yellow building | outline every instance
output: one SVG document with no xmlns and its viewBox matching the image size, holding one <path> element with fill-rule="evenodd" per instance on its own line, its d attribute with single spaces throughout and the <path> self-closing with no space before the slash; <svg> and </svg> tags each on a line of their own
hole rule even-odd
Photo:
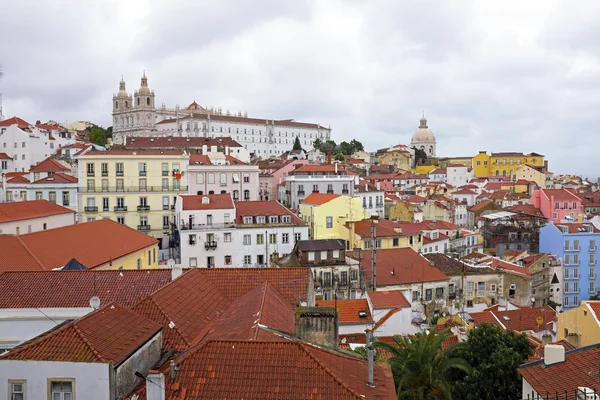
<svg viewBox="0 0 600 400">
<path fill-rule="evenodd" d="M 580 306 L 563 312 L 558 314 L 558 331 L 557 340 L 565 340 L 576 347 L 582 347 L 598 343 L 600 343 L 600 301 L 582 301 Z"/>
<path fill-rule="evenodd" d="M 484 151 L 480 151 L 473 159 L 473 169 L 474 173 L 477 178 L 482 178 L 494 176 L 498 176 L 513 177 L 517 169 L 523 165 L 528 164 L 536 166 L 544 166 L 544 156 L 536 153 L 532 153 L 526 154 L 514 152 L 508 152 L 492 153 L 489 155 Z"/>
<path fill-rule="evenodd" d="M 379 164 L 383 164 L 394 165 L 399 169 L 397 170 L 408 171 L 411 167 L 410 163 L 411 155 L 409 151 L 403 150 L 391 150 L 384 153 L 378 157 Z"/>
<path fill-rule="evenodd" d="M 455 165 L 464 165 L 470 168 L 472 168 L 473 157 L 451 157 L 447 158 L 443 158 L 439 160 L 439 166 L 443 168 L 450 167 L 448 166 Z"/>
<path fill-rule="evenodd" d="M 341 238 L 346 240 L 346 237 L 341 235 L 346 231 L 344 227 L 347 222 L 359 221 L 369 218 L 369 213 L 364 209 L 360 203 L 360 198 L 333 194 L 312 193 L 300 204 L 299 209 L 302 219 L 309 225 L 309 235 L 310 239 L 337 239 Z"/>
<path fill-rule="evenodd" d="M 360 221 L 347 223 L 345 233 L 342 229 L 342 239 L 346 240 L 350 249 L 359 248 L 365 250 L 371 248 L 371 230 L 374 226 L 375 232 L 375 248 L 380 249 L 411 248 L 416 251 L 420 250 L 423 244 L 422 230 L 418 227 L 412 227 L 408 226 L 400 227 L 400 225 L 385 219 L 365 219 Z"/>
<path fill-rule="evenodd" d="M 415 169 L 415 173 L 423 175 L 427 175 L 432 171 L 438 167 L 435 165 L 417 165 Z"/>
<path fill-rule="evenodd" d="M 370 153 L 367 152 L 363 150 L 364 151 L 359 151 L 352 153 L 351 158 L 355 159 L 359 159 L 362 160 L 367 163 L 370 163 L 371 157 Z"/>
<path fill-rule="evenodd" d="M 526 164 L 520 166 L 515 172 L 515 176 L 516 180 L 526 180 L 535 182 L 539 188 L 544 189 L 546 188 L 546 179 L 545 168 L 540 166 L 535 166 L 531 164 Z"/>
<path fill-rule="evenodd" d="M 423 220 L 439 220 L 449 222 L 453 222 L 453 218 L 452 211 L 441 202 L 432 200 L 428 200 L 422 208 L 423 212 Z"/>
<path fill-rule="evenodd" d="M 410 222 L 420 222 L 423 218 L 423 213 L 419 206 L 411 203 L 407 201 L 399 201 L 395 204 L 391 205 L 388 210 L 388 219 L 393 221 Z"/>
<path fill-rule="evenodd" d="M 111 151 L 92 151 L 77 157 L 78 163 L 78 209 L 79 221 L 85 222 L 103 218 L 108 218 L 156 238 L 163 239 L 163 249 L 168 245 L 168 237 L 171 232 L 171 225 L 174 221 L 174 208 L 176 195 L 187 192 L 186 166 L 189 162 L 189 155 L 179 150 L 115 150 Z"/>
</svg>

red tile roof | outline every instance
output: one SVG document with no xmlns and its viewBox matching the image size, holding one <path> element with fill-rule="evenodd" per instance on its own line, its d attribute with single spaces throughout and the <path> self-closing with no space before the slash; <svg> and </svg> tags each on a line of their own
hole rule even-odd
<svg viewBox="0 0 600 400">
<path fill-rule="evenodd" d="M 556 229 L 560 229 L 562 227 L 568 228 L 568 232 L 572 234 L 583 233 L 583 234 L 590 233 L 588 229 L 591 229 L 593 233 L 600 233 L 600 230 L 594 225 L 590 223 L 557 223 L 555 225 Z"/>
<path fill-rule="evenodd" d="M 76 258 L 80 263 L 91 269 L 108 264 L 109 262 L 151 247 L 157 245 L 157 240 L 111 220 L 107 219 L 103 219 L 95 221 L 15 236 L 9 235 L 0 235 L 0 247 L 4 252 L 0 260 L 0 271 L 49 270 L 62 267 L 68 263 L 72 258 Z"/>
<path fill-rule="evenodd" d="M 182 195 L 178 197 L 182 200 L 182 210 L 204 210 L 227 209 L 234 209 L 234 204 L 230 194 L 209 194 L 207 195 Z"/>
<path fill-rule="evenodd" d="M 33 184 L 78 184 L 78 179 L 70 175 L 65 174 L 61 173 L 56 173 L 46 177 L 30 183 Z"/>
<path fill-rule="evenodd" d="M 20 129 L 26 128 L 31 125 L 31 124 L 24 120 L 18 117 L 14 117 L 1 121 L 0 122 L 0 126 L 3 127 L 11 126 L 16 124 Z"/>
<path fill-rule="evenodd" d="M 167 269 L 148 269 L 146 270 L 106 270 L 86 271 L 82 270 L 66 271 L 13 271 L 0 273 L 0 308 L 88 308 L 90 297 L 99 296 L 102 305 L 113 302 L 128 306 L 137 303 L 141 298 L 152 293 L 171 282 L 171 271 Z"/>
<path fill-rule="evenodd" d="M 566 189 L 539 189 L 549 200 L 554 196 L 554 201 L 581 201 L 581 198 L 576 195 L 572 192 Z"/>
<path fill-rule="evenodd" d="M 379 219 L 375 226 L 375 231 L 376 237 L 398 237 L 405 236 L 411 233 L 407 233 L 402 230 L 399 224 L 393 222 L 386 219 Z M 355 234 L 363 238 L 370 237 L 371 235 L 371 221 L 367 219 L 354 222 L 354 228 Z"/>
<path fill-rule="evenodd" d="M 488 309 L 480 312 L 470 313 L 471 318 L 476 326 L 484 322 L 490 323 L 498 326 L 502 328 L 519 332 L 528 331 L 540 332 L 548 329 L 552 329 L 552 323 L 557 321 L 556 312 L 548 306 L 535 308 L 529 307 L 524 307 L 516 310 L 502 311 L 498 311 L 498 309 Z M 537 320 L 538 317 L 542 317 L 544 322 L 538 325 Z"/>
<path fill-rule="evenodd" d="M 172 156 L 183 156 L 184 154 L 182 150 L 158 149 L 145 150 L 145 149 L 118 150 L 96 150 L 92 149 L 92 150 L 82 155 L 82 157 L 95 156 L 145 156 L 157 155 Z"/>
<path fill-rule="evenodd" d="M 225 121 L 237 123 L 268 125 L 287 127 L 314 128 L 323 129 L 328 131 L 331 130 L 318 124 L 297 122 L 292 119 L 280 120 L 272 120 L 256 118 L 243 117 L 231 115 L 208 114 L 204 113 L 195 113 L 189 117 L 183 117 L 183 119 L 188 118 L 192 118 L 198 120 L 210 120 Z M 158 124 L 171 123 L 175 123 L 177 119 L 169 119 L 158 122 Z M 181 116 L 178 120 L 182 120 Z"/>
<path fill-rule="evenodd" d="M 309 164 L 305 164 L 300 167 L 293 170 L 288 173 L 291 175 L 298 173 L 335 173 L 335 166 L 328 164 L 315 165 Z M 345 173 L 342 168 L 338 168 L 339 172 Z"/>
<path fill-rule="evenodd" d="M 405 307 L 410 307 L 411 305 L 405 297 L 400 290 L 392 290 L 388 291 L 371 291 L 367 292 L 367 295 L 370 300 L 372 305 L 374 309 Z"/>
<path fill-rule="evenodd" d="M 305 399 L 309 398 L 336 399 L 396 399 L 395 390 L 390 368 L 387 364 L 376 363 L 374 369 L 374 388 L 365 384 L 368 373 L 368 365 L 366 361 L 323 349 L 301 342 L 273 342 L 219 341 L 213 340 L 202 344 L 181 355 L 175 362 L 179 369 L 173 384 L 166 378 L 167 385 L 166 398 L 205 398 L 261 400 L 269 398 L 274 399 Z"/>
<path fill-rule="evenodd" d="M 600 371 L 598 364 L 600 357 L 600 344 L 597 344 L 565 352 L 565 361 L 547 366 L 543 360 L 536 361 L 522 365 L 519 372 L 522 376 L 533 388 L 541 398 L 546 398 L 547 395 L 552 396 L 556 393 L 575 393 L 579 387 L 586 387 L 598 391 L 600 388 L 597 377 Z"/>
<path fill-rule="evenodd" d="M 401 248 L 397 249 L 385 249 L 377 250 L 377 286 L 383 286 L 400 285 L 409 283 L 442 281 L 449 280 L 447 276 L 437 269 L 430 265 L 428 261 L 411 248 Z M 360 262 L 365 280 L 367 286 L 371 285 L 370 250 L 363 250 L 363 256 Z M 353 258 L 352 252 L 348 252 L 347 257 Z"/>
<path fill-rule="evenodd" d="M 472 190 L 471 190 L 467 188 L 462 188 L 457 191 L 452 193 L 452 195 L 460 194 L 467 195 L 476 195 L 477 193 Z"/>
<path fill-rule="evenodd" d="M 210 138 L 198 137 L 158 137 L 150 136 L 148 137 L 130 137 L 126 138 L 125 147 L 130 149 L 139 148 L 155 148 L 159 149 L 174 148 L 184 148 L 189 147 L 200 148 L 204 145 L 208 145 L 208 150 L 210 151 L 211 146 L 224 147 L 243 147 L 238 142 L 227 136 L 223 137 Z"/>
<path fill-rule="evenodd" d="M 0 153 L 0 159 L 6 159 L 11 160 L 14 159 L 5 153 Z"/>
<path fill-rule="evenodd" d="M 192 154 L 190 157 L 189 164 L 192 165 L 212 165 L 212 163 L 209 156 L 208 155 L 198 154 Z"/>
<path fill-rule="evenodd" d="M 316 306 L 323 307 L 330 307 L 337 308 L 339 321 L 340 324 L 362 324 L 373 323 L 373 321 L 367 299 L 345 299 L 343 300 L 320 300 L 316 302 Z M 365 317 L 360 317 L 359 312 L 367 313 Z"/>
<path fill-rule="evenodd" d="M 595 316 L 596 322 L 597 320 L 600 325 L 600 301 L 588 301 L 587 303 L 587 307 L 592 311 Z"/>
<path fill-rule="evenodd" d="M 30 172 L 53 172 L 70 171 L 70 169 L 58 161 L 51 158 L 47 158 L 39 163 L 35 167 L 30 168 Z"/>
<path fill-rule="evenodd" d="M 128 309 L 117 304 L 112 303 L 75 321 L 67 322 L 59 328 L 37 337 L 13 349 L 8 353 L 0 357 L 0 359 L 19 360 L 68 361 L 75 362 L 112 362 L 117 365 L 126 359 L 161 330 L 160 325 L 145 318 Z"/>
<path fill-rule="evenodd" d="M 236 218 L 237 224 L 242 225 L 244 224 L 243 218 L 250 216 L 254 217 L 257 216 L 263 216 L 267 217 L 266 222 L 267 226 L 269 223 L 268 216 L 290 216 L 291 223 L 298 224 L 302 224 L 305 222 L 293 213 L 287 208 L 277 201 L 271 200 L 269 201 L 235 201 L 236 213 Z"/>
<path fill-rule="evenodd" d="M 312 193 L 302 201 L 302 204 L 313 205 L 320 205 L 325 204 L 331 201 L 340 197 L 342 196 L 337 194 Z"/>
<path fill-rule="evenodd" d="M 10 222 L 38 218 L 42 218 L 56 215 L 67 214 L 74 214 L 74 210 L 64 207 L 46 200 L 32 200 L 30 201 L 14 202 L 0 203 L 0 223 Z"/>
<path fill-rule="evenodd" d="M 25 176 L 21 175 L 16 175 L 11 178 L 7 180 L 7 183 L 18 184 L 25 183 L 29 183 L 30 181 Z"/>
</svg>

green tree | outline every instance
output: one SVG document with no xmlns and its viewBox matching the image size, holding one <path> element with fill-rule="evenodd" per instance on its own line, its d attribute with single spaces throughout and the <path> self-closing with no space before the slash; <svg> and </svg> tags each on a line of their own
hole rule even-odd
<svg viewBox="0 0 600 400">
<path fill-rule="evenodd" d="M 473 369 L 471 374 L 457 374 L 453 377 L 459 382 L 453 395 L 453 399 L 473 400 L 520 399 L 522 392 L 522 380 L 517 370 L 531 355 L 534 347 L 524 334 L 519 335 L 509 330 L 503 330 L 495 325 L 483 323 L 475 329 L 471 329 L 465 346 L 459 349 L 458 355 L 470 363 Z"/>
<path fill-rule="evenodd" d="M 112 132 L 113 128 L 114 127 L 111 126 L 107 127 L 105 133 L 107 138 L 112 138 Z"/>
<path fill-rule="evenodd" d="M 302 150 L 301 144 L 298 136 L 297 136 L 294 142 L 293 149 L 294 150 Z"/>
<path fill-rule="evenodd" d="M 362 151 L 364 150 L 364 147 L 362 143 L 354 139 L 350 142 L 351 147 L 352 145 L 353 152 Z"/>
<path fill-rule="evenodd" d="M 321 150 L 322 142 L 318 137 L 313 143 L 313 148 L 319 150 Z"/>
<path fill-rule="evenodd" d="M 94 126 L 88 129 L 88 139 L 90 142 L 100 146 L 105 146 L 107 142 L 106 137 L 105 131 L 101 127 L 95 126 Z"/>
<path fill-rule="evenodd" d="M 353 148 L 351 144 L 345 141 L 342 141 L 339 146 L 340 150 L 340 152 L 344 154 L 345 155 L 349 155 L 353 153 Z"/>
<path fill-rule="evenodd" d="M 326 142 L 321 144 L 320 149 L 323 153 L 325 153 L 334 152 L 336 145 L 334 141 L 328 140 Z"/>
<path fill-rule="evenodd" d="M 335 155 L 335 160 L 342 161 L 344 161 L 345 158 L 343 153 L 340 152 Z"/>
<path fill-rule="evenodd" d="M 451 399 L 454 382 L 452 378 L 452 372 L 457 370 L 467 374 L 471 371 L 467 361 L 455 355 L 464 344 L 460 343 L 444 350 L 442 344 L 451 334 L 447 331 L 437 334 L 432 331 L 428 333 L 418 333 L 413 337 L 406 337 L 394 336 L 394 345 L 382 342 L 375 342 L 374 346 L 388 351 L 393 355 L 388 361 L 391 366 L 398 393 L 398 399 L 425 400 Z"/>
</svg>

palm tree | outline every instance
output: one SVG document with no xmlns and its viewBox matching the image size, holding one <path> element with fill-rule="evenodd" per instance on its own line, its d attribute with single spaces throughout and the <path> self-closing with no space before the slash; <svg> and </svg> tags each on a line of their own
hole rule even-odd
<svg viewBox="0 0 600 400">
<path fill-rule="evenodd" d="M 398 392 L 398 399 L 425 400 L 451 399 L 453 382 L 450 377 L 450 372 L 455 369 L 470 373 L 470 364 L 463 359 L 455 356 L 456 352 L 465 344 L 460 343 L 444 350 L 441 343 L 452 334 L 447 331 L 437 334 L 432 331 L 428 333 L 418 333 L 413 337 L 394 336 L 394 345 L 378 341 L 374 343 L 375 347 L 386 350 L 393 355 L 388 361 L 391 366 Z"/>
</svg>

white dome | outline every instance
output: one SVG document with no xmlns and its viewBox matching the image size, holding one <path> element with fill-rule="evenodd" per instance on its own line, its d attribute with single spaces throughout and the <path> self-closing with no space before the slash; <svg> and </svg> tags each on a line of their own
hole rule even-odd
<svg viewBox="0 0 600 400">
<path fill-rule="evenodd" d="M 412 140 L 413 143 L 418 142 L 430 142 L 435 143 L 436 139 L 433 133 L 427 126 L 427 119 L 423 116 L 420 120 L 420 125 L 413 135 Z"/>
</svg>

